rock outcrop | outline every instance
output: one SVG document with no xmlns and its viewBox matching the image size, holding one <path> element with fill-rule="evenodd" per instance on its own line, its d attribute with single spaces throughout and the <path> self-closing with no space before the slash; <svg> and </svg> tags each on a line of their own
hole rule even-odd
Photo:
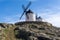
<svg viewBox="0 0 60 40">
<path fill-rule="evenodd" d="M 14 24 L 10 24 L 0 23 L 0 39 L 3 40 L 60 40 L 60 28 L 55 27 L 51 24 L 47 22 L 36 22 L 38 21 L 34 22 L 32 21 L 30 22 L 18 22 Z"/>
</svg>

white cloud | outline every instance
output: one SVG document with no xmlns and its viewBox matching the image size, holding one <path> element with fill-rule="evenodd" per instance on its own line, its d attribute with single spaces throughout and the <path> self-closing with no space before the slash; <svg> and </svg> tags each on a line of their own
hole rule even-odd
<svg viewBox="0 0 60 40">
<path fill-rule="evenodd" d="M 46 21 L 53 24 L 55 26 L 60 27 L 60 12 L 56 12 L 56 13 L 52 11 L 48 12 L 37 14 L 39 15 Z"/>
<path fill-rule="evenodd" d="M 45 8 L 43 9 L 42 7 L 41 11 L 38 7 L 35 11 L 36 11 L 37 14 L 38 12 L 38 16 L 40 16 L 46 21 L 53 24 L 54 26 L 59 27 L 60 27 L 60 7 L 58 6 L 48 6 L 51 8 Z"/>
<path fill-rule="evenodd" d="M 49 16 L 48 17 L 46 20 L 51 23 L 55 26 L 60 27 L 60 14 L 59 13 L 57 14 L 53 14 Z"/>
</svg>

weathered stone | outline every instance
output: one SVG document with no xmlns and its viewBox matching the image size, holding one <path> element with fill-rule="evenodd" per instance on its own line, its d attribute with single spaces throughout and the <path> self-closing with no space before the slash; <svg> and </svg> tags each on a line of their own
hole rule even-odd
<svg viewBox="0 0 60 40">
<path fill-rule="evenodd" d="M 2 37 L 3 39 L 4 40 L 60 40 L 60 28 L 57 28 L 55 27 L 51 24 L 47 22 L 43 22 L 39 21 L 41 22 L 36 21 L 33 21 L 29 22 L 18 22 L 14 24 L 12 24 L 0 23 L 0 32 L 1 32 L 0 35 L 1 33 L 0 38 Z M 1 30 L 2 30 L 3 31 L 1 31 Z M 1 36 L 1 35 L 2 35 L 3 36 Z"/>
</svg>

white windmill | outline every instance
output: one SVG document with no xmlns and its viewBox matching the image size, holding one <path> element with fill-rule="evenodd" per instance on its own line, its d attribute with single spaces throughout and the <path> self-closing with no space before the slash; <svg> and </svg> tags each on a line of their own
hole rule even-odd
<svg viewBox="0 0 60 40">
<path fill-rule="evenodd" d="M 25 13 L 26 19 L 26 21 L 36 21 L 36 17 L 34 13 L 29 9 L 28 9 L 31 4 L 31 2 L 28 2 L 30 3 L 26 6 L 28 7 L 24 7 L 24 5 L 22 6 L 24 10 L 20 18 L 20 20 Z"/>
</svg>

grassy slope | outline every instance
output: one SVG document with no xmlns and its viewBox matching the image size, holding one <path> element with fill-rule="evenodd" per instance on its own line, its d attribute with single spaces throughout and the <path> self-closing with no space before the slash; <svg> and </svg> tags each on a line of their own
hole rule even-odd
<svg viewBox="0 0 60 40">
<path fill-rule="evenodd" d="M 5 28 L 3 31 L 3 40 L 16 40 L 15 38 L 14 31 L 14 27 L 16 26 L 12 26 L 12 27 Z M 5 38 L 6 39 L 4 39 L 4 38 Z"/>
</svg>

